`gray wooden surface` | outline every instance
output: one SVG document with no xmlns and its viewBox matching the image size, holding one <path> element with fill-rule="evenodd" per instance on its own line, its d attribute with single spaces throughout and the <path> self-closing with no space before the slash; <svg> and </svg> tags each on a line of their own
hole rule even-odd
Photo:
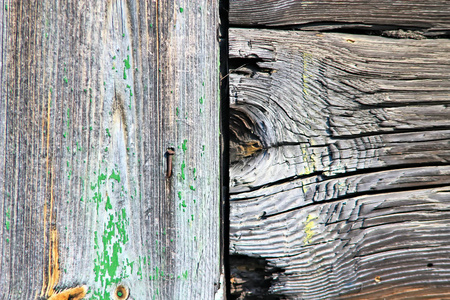
<svg viewBox="0 0 450 300">
<path fill-rule="evenodd" d="M 266 26 L 270 27 L 301 26 L 305 29 L 344 28 L 369 28 L 373 27 L 380 28 L 408 28 L 414 30 L 425 30 L 430 36 L 450 30 L 450 2 L 446 0 L 429 1 L 413 0 L 399 0 L 395 1 L 387 0 L 372 1 L 368 0 L 345 0 L 341 1 L 325 0 L 306 1 L 298 0 L 230 0 L 230 10 L 229 17 L 231 26 Z"/>
<path fill-rule="evenodd" d="M 218 22 L 218 1 L 46 1 L 0 1 L 0 42 L 1 46 L 0 71 L 0 196 L 1 252 L 0 273 L 1 299 L 33 299 L 37 298 L 68 299 L 68 293 L 55 297 L 63 289 L 85 285 L 88 290 L 85 299 L 124 299 L 124 295 L 114 296 L 117 285 L 123 285 L 131 299 L 213 299 L 220 287 L 219 203 L 219 136 L 218 45 L 216 37 Z M 171 146 L 175 151 L 173 158 L 173 176 L 166 178 L 167 159 L 166 152 Z"/>
<path fill-rule="evenodd" d="M 449 241 L 450 191 L 450 41 L 446 39 L 400 39 L 356 34 L 231 28 L 230 35 L 231 168 L 230 174 L 230 253 L 240 259 L 231 269 L 232 293 L 241 299 L 252 296 L 251 288 L 245 286 L 250 277 L 241 277 L 244 272 L 263 272 L 252 265 L 252 259 L 263 260 L 261 269 L 271 269 L 269 286 L 266 290 L 267 299 L 407 299 L 433 296 L 436 300 L 450 297 L 450 285 L 446 279 L 450 277 Z"/>
</svg>

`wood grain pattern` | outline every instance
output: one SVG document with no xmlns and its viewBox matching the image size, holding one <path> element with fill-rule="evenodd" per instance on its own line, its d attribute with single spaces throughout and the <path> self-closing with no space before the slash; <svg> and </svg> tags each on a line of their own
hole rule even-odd
<svg viewBox="0 0 450 300">
<path fill-rule="evenodd" d="M 234 26 L 265 26 L 269 27 L 280 26 L 301 26 L 305 29 L 343 28 L 355 27 L 364 28 L 410 28 L 414 30 L 421 30 L 430 35 L 446 33 L 450 30 L 450 9 L 448 0 L 431 1 L 407 0 L 395 1 L 383 0 L 379 1 L 359 0 L 334 1 L 330 0 L 307 1 L 285 0 L 230 0 L 229 23 Z"/>
<path fill-rule="evenodd" d="M 448 243 L 448 209 L 450 178 L 450 123 L 448 107 L 450 103 L 450 42 L 446 40 L 406 40 L 350 34 L 248 29 L 230 29 L 230 93 L 231 111 L 230 224 L 230 254 L 264 258 L 270 267 L 279 269 L 269 291 L 292 299 L 406 299 L 415 295 L 429 299 L 448 298 L 450 285 L 441 279 L 449 276 Z"/>
<path fill-rule="evenodd" d="M 0 198 L 1 248 L 0 281 L 2 299 L 45 299 L 65 289 L 85 285 L 88 289 L 85 299 L 111 299 L 119 283 L 129 289 L 130 299 L 212 299 L 220 285 L 219 183 L 218 46 L 216 36 L 218 21 L 218 3 L 204 0 L 192 1 L 0 1 L 0 41 L 2 50 L 0 64 Z M 166 178 L 167 161 L 165 154 L 168 148 L 174 148 L 172 177 Z"/>
</svg>

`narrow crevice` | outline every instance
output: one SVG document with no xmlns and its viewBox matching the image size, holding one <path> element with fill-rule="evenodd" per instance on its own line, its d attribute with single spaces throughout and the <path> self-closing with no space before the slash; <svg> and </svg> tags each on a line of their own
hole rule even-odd
<svg viewBox="0 0 450 300">
<path fill-rule="evenodd" d="M 383 135 L 387 135 L 407 133 L 413 133 L 430 132 L 439 131 L 450 130 L 450 126 L 431 126 L 433 127 L 416 128 L 400 129 L 396 128 L 392 131 L 373 132 L 369 132 L 357 134 L 343 135 L 336 136 L 331 134 L 329 138 L 336 140 L 343 140 L 354 139 L 363 137 L 367 137 Z M 387 125 L 385 128 L 389 128 Z"/>
<path fill-rule="evenodd" d="M 220 112 L 221 152 L 221 211 L 221 257 L 224 275 L 224 281 L 225 299 L 231 299 L 231 285 L 229 245 L 230 228 L 229 179 L 229 163 L 230 159 L 229 152 L 230 139 L 229 130 L 230 119 L 229 86 L 229 67 L 228 63 L 229 51 L 228 33 L 229 25 L 228 13 L 229 9 L 229 0 L 219 0 L 219 23 L 218 33 L 220 56 Z"/>
<path fill-rule="evenodd" d="M 260 217 L 261 219 L 265 219 L 276 216 L 313 206 L 331 203 L 343 201 L 351 199 L 357 197 L 368 196 L 380 194 L 386 194 L 400 192 L 406 192 L 422 190 L 448 187 L 450 185 L 447 183 L 443 184 L 435 184 L 418 186 L 405 188 L 402 187 L 398 188 L 385 189 L 351 193 L 341 196 L 330 199 L 317 202 L 313 202 L 306 204 L 302 206 L 297 206 L 286 210 L 271 214 L 265 214 Z"/>
<path fill-rule="evenodd" d="M 232 24 L 230 28 L 263 29 L 290 31 L 312 31 L 329 32 L 344 33 L 360 35 L 383 36 L 388 38 L 403 39 L 414 39 L 441 38 L 446 39 L 450 38 L 450 30 L 434 30 L 423 27 L 387 25 L 358 23 L 334 22 L 311 22 L 311 23 L 292 25 L 284 25 L 276 26 L 256 24 Z"/>
<path fill-rule="evenodd" d="M 244 58 L 238 57 L 229 58 L 229 61 L 228 61 L 230 73 L 243 75 L 247 77 L 253 78 L 257 74 L 262 74 L 271 75 L 274 71 L 274 69 L 261 67 L 259 63 L 267 61 L 255 56 L 249 56 Z"/>
<path fill-rule="evenodd" d="M 311 173 L 304 175 L 298 175 L 285 178 L 263 185 L 255 187 L 250 188 L 247 192 L 253 192 L 258 190 L 267 188 L 292 182 L 298 180 L 302 180 L 307 179 L 313 177 L 317 177 L 317 183 L 323 182 L 331 180 L 340 179 L 348 177 L 352 177 L 360 175 L 366 175 L 375 174 L 379 172 L 398 171 L 402 170 L 406 170 L 414 168 L 435 167 L 441 167 L 450 166 L 450 164 L 444 164 L 441 162 L 434 163 L 413 163 L 409 164 L 393 165 L 382 167 L 371 168 L 361 169 L 353 171 L 347 171 L 344 173 L 335 174 L 331 175 L 325 175 L 324 171 L 319 171 Z M 230 191 L 230 195 L 238 195 L 242 193 L 241 191 L 233 193 Z M 420 189 L 423 187 L 419 187 Z"/>
</svg>

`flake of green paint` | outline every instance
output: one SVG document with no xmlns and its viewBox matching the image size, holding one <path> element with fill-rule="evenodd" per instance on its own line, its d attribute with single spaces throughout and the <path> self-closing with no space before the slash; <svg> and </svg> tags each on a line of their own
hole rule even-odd
<svg viewBox="0 0 450 300">
<path fill-rule="evenodd" d="M 108 152 L 108 147 L 106 147 L 104 151 L 107 152 Z"/>
<path fill-rule="evenodd" d="M 53 90 L 50 86 L 50 93 L 53 93 Z"/>
<path fill-rule="evenodd" d="M 84 92 L 87 93 L 87 89 L 84 89 Z"/>
<path fill-rule="evenodd" d="M 131 86 L 127 84 L 127 88 L 131 88 Z"/>
<path fill-rule="evenodd" d="M 126 69 L 130 69 L 131 65 L 130 66 L 129 55 L 127 55 L 127 59 L 124 60 L 125 65 Z"/>
<path fill-rule="evenodd" d="M 107 200 L 105 204 L 105 211 L 108 211 L 108 209 L 112 209 L 112 205 L 110 199 L 109 195 L 108 197 L 107 195 Z"/>
<path fill-rule="evenodd" d="M 65 162 L 67 163 L 67 167 L 70 167 L 70 165 L 69 161 Z"/>
<path fill-rule="evenodd" d="M 195 215 L 191 214 L 191 220 L 194 221 L 194 216 Z M 194 241 L 196 239 L 194 236 Z"/>
<path fill-rule="evenodd" d="M 181 205 L 183 206 L 181 207 L 187 207 L 186 202 L 185 204 L 185 200 L 183 200 Z"/>
<path fill-rule="evenodd" d="M 80 200 L 82 202 L 84 202 L 83 197 L 81 197 Z"/>
<path fill-rule="evenodd" d="M 64 138 L 66 138 L 66 132 L 64 132 L 63 135 Z"/>
<path fill-rule="evenodd" d="M 130 90 L 130 97 L 133 96 L 132 90 Z"/>
<path fill-rule="evenodd" d="M 182 192 L 180 191 L 179 190 L 178 195 L 179 200 L 182 200 Z"/>
<path fill-rule="evenodd" d="M 196 190 L 191 184 L 190 186 L 190 190 L 195 191 Z"/>
<path fill-rule="evenodd" d="M 126 68 L 124 68 L 123 75 L 123 79 L 126 80 L 127 78 L 126 72 Z"/>
<path fill-rule="evenodd" d="M 63 76 L 65 77 L 63 79 L 66 84 L 68 83 L 68 81 L 67 77 Z"/>
<path fill-rule="evenodd" d="M 89 129 L 91 132 L 93 130 L 92 126 L 90 126 Z"/>
<path fill-rule="evenodd" d="M 204 100 L 203 97 L 200 97 L 199 102 L 201 104 L 203 104 Z"/>
<path fill-rule="evenodd" d="M 123 32 L 122 37 L 125 37 L 125 33 L 124 34 Z"/>
<path fill-rule="evenodd" d="M 111 59 L 115 60 L 116 58 L 116 56 L 112 56 L 114 57 Z"/>
<path fill-rule="evenodd" d="M 8 239 L 7 237 L 6 242 L 9 243 L 9 238 Z"/>
<path fill-rule="evenodd" d="M 67 72 L 66 67 L 64 67 L 64 72 Z"/>
<path fill-rule="evenodd" d="M 109 180 L 110 179 L 115 179 L 119 184 L 120 182 L 120 173 L 119 170 L 117 174 L 116 174 L 113 169 L 111 176 L 110 174 Z"/>
<path fill-rule="evenodd" d="M 138 68 L 136 68 L 135 71 L 138 72 Z"/>
<path fill-rule="evenodd" d="M 179 9 L 181 14 L 182 12 L 183 14 L 184 9 L 181 7 Z"/>
<path fill-rule="evenodd" d="M 112 70 L 115 70 L 115 66 L 114 67 L 113 65 Z"/>
<path fill-rule="evenodd" d="M 8 11 L 8 5 L 5 4 L 5 10 Z"/>
<path fill-rule="evenodd" d="M 185 179 L 185 172 L 184 170 L 186 166 L 185 163 L 185 161 L 183 161 L 181 165 L 181 176 L 184 181 Z"/>
<path fill-rule="evenodd" d="M 176 111 L 176 116 L 179 116 L 179 108 L 177 106 Z"/>
<path fill-rule="evenodd" d="M 182 149 L 184 153 L 186 152 L 187 148 L 187 139 L 185 139 L 182 144 Z"/>
<path fill-rule="evenodd" d="M 182 275 L 185 280 L 187 280 L 188 276 L 188 270 L 186 270 Z"/>
<path fill-rule="evenodd" d="M 111 137 L 111 135 L 108 128 L 106 128 L 106 133 L 108 137 Z"/>
</svg>

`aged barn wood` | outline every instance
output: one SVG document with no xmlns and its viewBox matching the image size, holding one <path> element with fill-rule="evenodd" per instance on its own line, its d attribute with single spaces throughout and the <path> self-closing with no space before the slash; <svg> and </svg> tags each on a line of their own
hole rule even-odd
<svg viewBox="0 0 450 300">
<path fill-rule="evenodd" d="M 450 298 L 449 221 L 450 205 L 450 41 L 445 39 L 403 40 L 384 37 L 352 34 L 249 29 L 230 29 L 230 101 L 231 105 L 230 136 L 230 213 L 231 291 L 235 298 L 264 296 L 268 299 L 408 299 L 433 295 L 437 299 Z M 257 289 L 254 283 L 258 277 L 265 286 Z"/>
<path fill-rule="evenodd" d="M 123 1 L 54 1 L 0 1 L 0 41 L 1 45 L 0 76 L 0 192 L 1 254 L 0 273 L 1 299 L 82 299 L 98 299 L 195 299 L 214 299 L 220 288 L 219 207 L 218 46 L 217 41 L 218 12 L 217 1 Z"/>
<path fill-rule="evenodd" d="M 287 27 L 300 26 L 304 29 L 347 28 L 375 28 L 379 29 L 400 28 L 408 28 L 413 31 L 420 30 L 426 35 L 439 35 L 450 31 L 450 8 L 448 0 L 427 1 L 415 0 L 380 0 L 376 1 L 364 0 L 345 0 L 341 1 L 327 0 L 316 0 L 312 1 L 294 0 L 230 0 L 230 11 L 229 15 L 230 23 L 234 26 L 248 26 Z"/>
</svg>

